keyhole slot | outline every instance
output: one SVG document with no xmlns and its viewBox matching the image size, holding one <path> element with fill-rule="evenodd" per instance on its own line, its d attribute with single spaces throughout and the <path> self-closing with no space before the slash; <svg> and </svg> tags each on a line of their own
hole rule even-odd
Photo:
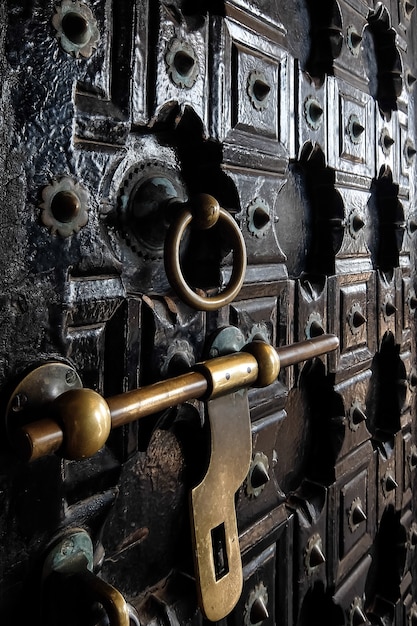
<svg viewBox="0 0 417 626">
<path fill-rule="evenodd" d="M 216 582 L 224 577 L 229 571 L 226 543 L 225 526 L 223 522 L 212 530 L 211 531 L 212 548 Z"/>
<path fill-rule="evenodd" d="M 89 39 L 89 29 L 87 20 L 83 16 L 73 12 L 67 12 L 62 19 L 62 29 L 65 36 L 73 43 L 77 45 L 83 45 L 87 43 Z"/>
</svg>

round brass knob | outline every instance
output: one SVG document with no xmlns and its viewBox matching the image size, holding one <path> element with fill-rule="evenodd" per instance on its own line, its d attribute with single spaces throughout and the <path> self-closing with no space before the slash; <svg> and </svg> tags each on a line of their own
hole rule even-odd
<svg viewBox="0 0 417 626">
<path fill-rule="evenodd" d="M 103 447 L 110 433 L 111 427 L 111 416 L 108 404 L 98 393 L 89 389 L 74 389 L 66 392 L 54 399 L 52 409 L 64 433 L 62 453 L 65 458 L 73 460 L 86 458 L 92 456 Z"/>
<path fill-rule="evenodd" d="M 256 340 L 244 346 L 243 351 L 253 355 L 258 363 L 258 376 L 254 386 L 261 387 L 265 387 L 273 383 L 277 379 L 280 369 L 280 359 L 275 349 L 270 345 L 262 341 Z"/>
<path fill-rule="evenodd" d="M 177 218 L 173 222 L 168 231 L 164 249 L 164 257 L 166 274 L 171 285 L 181 299 L 190 306 L 198 310 L 211 311 L 219 309 L 234 300 L 240 290 L 243 283 L 246 267 L 246 253 L 244 239 L 237 224 L 231 215 L 219 206 L 215 198 L 207 194 L 198 194 L 194 208 L 184 207 Z M 180 264 L 180 244 L 185 231 L 190 224 L 198 229 L 208 229 L 215 225 L 219 219 L 232 241 L 233 255 L 233 265 L 230 281 L 226 288 L 217 296 L 205 297 L 198 294 L 186 283 Z"/>
</svg>

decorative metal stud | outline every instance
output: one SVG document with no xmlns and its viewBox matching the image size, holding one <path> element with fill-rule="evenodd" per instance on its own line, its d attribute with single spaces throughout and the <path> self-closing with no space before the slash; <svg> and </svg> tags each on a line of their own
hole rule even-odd
<svg viewBox="0 0 417 626">
<path fill-rule="evenodd" d="M 414 602 L 411 607 L 408 617 L 408 626 L 417 626 L 417 604 Z"/>
<path fill-rule="evenodd" d="M 349 410 L 348 417 L 348 423 L 349 427 L 352 431 L 356 431 L 359 427 L 361 423 L 365 422 L 367 418 L 366 414 L 363 409 L 361 403 L 356 399 L 352 404 Z"/>
<path fill-rule="evenodd" d="M 249 74 L 247 81 L 247 92 L 252 105 L 256 110 L 261 111 L 265 109 L 268 105 L 271 93 L 271 87 L 263 72 L 256 70 L 252 70 Z"/>
<path fill-rule="evenodd" d="M 381 147 L 382 151 L 385 156 L 389 156 L 391 150 L 392 144 L 393 146 L 395 142 L 393 138 L 391 137 L 387 128 L 383 128 L 380 136 L 379 143 Z"/>
<path fill-rule="evenodd" d="M 325 556 L 323 552 L 322 540 L 319 534 L 315 534 L 310 537 L 305 550 L 304 555 L 304 560 L 305 568 L 307 575 L 310 575 L 316 571 L 319 566 L 326 562 Z"/>
<path fill-rule="evenodd" d="M 413 75 L 410 70 L 407 70 L 406 73 L 406 84 L 408 89 L 411 90 L 414 86 L 417 80 L 416 76 Z"/>
<path fill-rule="evenodd" d="M 312 312 L 309 317 L 306 324 L 305 329 L 305 335 L 306 339 L 311 339 L 311 338 L 323 335 L 325 332 L 323 325 L 323 321 L 321 315 L 317 312 Z"/>
<path fill-rule="evenodd" d="M 354 532 L 361 524 L 367 520 L 367 517 L 363 507 L 361 499 L 357 496 L 352 502 L 349 512 L 349 526 L 351 531 Z"/>
<path fill-rule="evenodd" d="M 411 218 L 410 216 L 410 218 L 407 222 L 407 229 L 410 236 L 412 236 L 417 230 L 417 219 L 415 218 Z"/>
<path fill-rule="evenodd" d="M 385 497 L 387 497 L 394 491 L 398 488 L 398 484 L 393 475 L 392 471 L 388 470 L 385 474 L 382 480 L 382 484 L 383 490 Z"/>
<path fill-rule="evenodd" d="M 175 38 L 169 43 L 165 57 L 167 72 L 172 82 L 177 86 L 181 88 L 189 89 L 193 87 L 199 75 L 199 64 L 197 56 L 191 45 L 185 40 Z"/>
<path fill-rule="evenodd" d="M 55 181 L 43 189 L 42 194 L 43 201 L 40 205 L 42 223 L 47 226 L 53 235 L 57 233 L 62 237 L 66 238 L 79 231 L 88 221 L 88 192 L 79 184 L 69 177 L 65 176 L 58 181 Z"/>
<path fill-rule="evenodd" d="M 363 610 L 363 603 L 361 598 L 355 597 L 351 605 L 350 612 L 350 626 L 368 626 L 370 623 L 365 614 Z"/>
<path fill-rule="evenodd" d="M 415 9 L 415 5 L 413 3 L 408 0 L 404 0 L 403 3 L 404 13 L 405 17 L 409 20 L 411 19 L 411 16 Z"/>
<path fill-rule="evenodd" d="M 161 374 L 170 377 L 180 375 L 189 370 L 192 365 L 194 365 L 195 361 L 194 353 L 189 342 L 183 339 L 175 339 L 169 344 L 166 355 L 162 357 Z"/>
<path fill-rule="evenodd" d="M 265 586 L 262 582 L 252 590 L 245 606 L 244 619 L 244 626 L 259 626 L 264 621 L 269 618 L 269 613 L 267 608 L 268 602 L 268 594 Z"/>
<path fill-rule="evenodd" d="M 358 57 L 360 52 L 360 46 L 362 42 L 363 38 L 357 31 L 353 25 L 349 25 L 347 29 L 347 34 L 346 38 L 347 46 L 349 50 L 353 56 Z"/>
<path fill-rule="evenodd" d="M 258 497 L 261 493 L 270 479 L 269 472 L 269 463 L 268 458 L 263 452 L 257 452 L 252 460 L 246 481 L 246 492 L 249 497 Z"/>
<path fill-rule="evenodd" d="M 348 228 L 350 234 L 353 239 L 357 239 L 361 231 L 366 225 L 364 217 L 358 210 L 354 209 L 349 215 L 346 221 Z"/>
<path fill-rule="evenodd" d="M 415 470 L 417 466 L 417 447 L 414 443 L 411 447 L 410 452 L 408 457 L 409 465 L 411 471 Z"/>
<path fill-rule="evenodd" d="M 414 159 L 417 152 L 411 140 L 407 139 L 404 146 L 404 154 L 407 165 L 410 166 L 413 162 Z"/>
<path fill-rule="evenodd" d="M 363 314 L 361 306 L 357 303 L 352 305 L 347 317 L 349 326 L 353 334 L 360 332 L 361 328 L 367 321 L 366 317 Z"/>
<path fill-rule="evenodd" d="M 382 305 L 382 309 L 384 320 L 387 324 L 393 316 L 397 313 L 397 309 L 393 303 L 390 297 L 390 296 L 387 295 L 384 300 L 383 304 Z"/>
<path fill-rule="evenodd" d="M 359 118 L 355 114 L 351 114 L 348 120 L 347 129 L 348 136 L 353 144 L 358 144 L 362 141 L 365 128 L 360 122 Z"/>
<path fill-rule="evenodd" d="M 62 4 L 56 7 L 56 12 L 52 19 L 52 23 L 57 32 L 56 35 L 59 40 L 62 47 L 66 52 L 77 58 L 80 56 L 87 58 L 91 56 L 97 47 L 100 36 L 97 26 L 97 22 L 90 8 L 84 3 L 77 0 L 63 0 Z"/>
<path fill-rule="evenodd" d="M 312 96 L 306 98 L 304 105 L 304 116 L 307 123 L 309 127 L 313 130 L 318 130 L 322 124 L 323 120 L 324 111 L 321 105 L 317 99 Z"/>
<path fill-rule="evenodd" d="M 251 202 L 247 208 L 248 225 L 248 229 L 250 233 L 258 238 L 263 238 L 271 225 L 271 217 L 270 215 L 271 211 L 269 206 L 263 199 L 258 197 Z"/>
<path fill-rule="evenodd" d="M 409 530 L 408 535 L 407 542 L 407 546 L 409 550 L 415 550 L 415 549 L 417 545 L 417 523 L 413 522 Z"/>
</svg>

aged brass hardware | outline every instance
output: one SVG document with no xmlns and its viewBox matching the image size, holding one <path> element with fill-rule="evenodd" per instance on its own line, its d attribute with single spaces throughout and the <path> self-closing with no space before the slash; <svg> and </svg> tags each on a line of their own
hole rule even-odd
<svg viewBox="0 0 417 626">
<path fill-rule="evenodd" d="M 234 497 L 249 471 L 252 453 L 250 416 L 246 389 L 251 385 L 261 387 L 269 385 L 277 378 L 280 368 L 303 361 L 336 349 L 340 343 L 335 335 L 323 335 L 313 339 L 276 349 L 262 341 L 252 341 L 242 351 L 208 360 L 199 364 L 189 373 L 105 400 L 93 390 L 74 388 L 62 393 L 63 381 L 75 387 L 78 383 L 77 376 L 67 365 L 50 363 L 30 373 L 14 391 L 8 405 L 7 422 L 10 436 L 22 453 L 31 460 L 60 448 L 67 457 L 75 459 L 90 456 L 104 445 L 111 427 L 116 427 L 193 398 L 206 399 L 211 436 L 211 456 L 207 473 L 200 483 L 192 490 L 190 499 L 196 574 L 201 608 L 207 618 L 213 621 L 221 620 L 233 609 L 240 597 L 243 581 Z M 28 420 L 22 408 L 31 402 L 22 402 L 23 397 L 28 399 L 32 393 L 27 378 L 31 383 L 40 378 L 49 400 L 49 405 L 41 409 L 50 413 L 42 420 L 22 425 L 17 431 L 13 429 L 12 412 L 22 412 L 21 419 Z M 48 374 L 51 367 L 59 372 L 58 393 L 49 387 L 52 377 Z"/>
<path fill-rule="evenodd" d="M 241 594 L 243 579 L 234 498 L 236 492 L 244 480 L 249 470 L 252 449 L 249 407 L 246 389 L 210 400 L 207 406 L 211 435 L 211 455 L 208 469 L 204 478 L 191 492 L 191 518 L 193 533 L 195 567 L 201 607 L 206 617 L 212 621 L 221 620 L 234 608 Z"/>
<path fill-rule="evenodd" d="M 61 366 L 65 372 L 65 377 L 78 376 L 69 366 L 53 362 L 40 366 L 23 379 L 11 396 L 7 409 L 7 428 L 12 445 L 23 458 L 34 460 L 55 451 L 65 452 L 69 450 L 72 458 L 85 458 L 87 446 L 82 440 L 89 437 L 88 454 L 92 455 L 104 445 L 108 424 L 108 414 L 103 403 L 108 405 L 112 429 L 192 399 L 212 399 L 245 387 L 254 386 L 262 387 L 271 384 L 277 377 L 280 369 L 321 355 L 336 349 L 340 343 L 335 335 L 323 335 L 315 338 L 275 349 L 264 342 L 255 341 L 245 346 L 243 351 L 209 360 L 195 366 L 194 371 L 104 400 L 99 394 L 91 390 L 73 389 L 70 394 L 62 382 L 58 386 L 50 373 L 50 367 L 55 370 Z M 16 395 L 22 394 L 29 398 L 37 386 L 37 403 L 27 402 L 21 411 L 15 412 Z M 69 412 L 65 407 L 67 402 L 77 406 L 73 425 Z M 46 415 L 43 419 L 34 421 L 41 411 Z M 93 406 L 94 410 L 92 417 L 88 415 Z M 40 402 L 43 393 L 45 402 Z M 16 421 L 16 412 L 20 419 Z"/>
<path fill-rule="evenodd" d="M 165 243 L 164 252 L 165 268 L 167 276 L 171 285 L 181 299 L 187 304 L 195 309 L 209 311 L 216 310 L 226 305 L 235 299 L 240 290 L 243 283 L 246 267 L 246 251 L 243 237 L 237 224 L 231 215 L 219 206 L 217 200 L 208 194 L 200 194 L 193 199 L 193 207 L 185 206 L 171 225 L 168 231 Z M 230 281 L 226 289 L 216 296 L 206 297 L 199 295 L 187 284 L 180 266 L 180 246 L 183 235 L 188 225 L 192 224 L 196 229 L 205 230 L 214 226 L 219 219 L 231 238 L 233 245 L 233 266 Z"/>
<path fill-rule="evenodd" d="M 87 591 L 92 603 L 99 602 L 104 608 L 109 619 L 110 626 L 129 626 L 130 622 L 129 611 L 127 604 L 119 591 L 93 573 L 93 547 L 91 539 L 87 532 L 79 527 L 66 532 L 55 541 L 49 551 L 45 560 L 42 574 L 43 584 L 52 573 L 61 575 L 64 580 L 69 577 L 77 577 Z M 48 600 L 44 596 L 43 603 Z"/>
</svg>

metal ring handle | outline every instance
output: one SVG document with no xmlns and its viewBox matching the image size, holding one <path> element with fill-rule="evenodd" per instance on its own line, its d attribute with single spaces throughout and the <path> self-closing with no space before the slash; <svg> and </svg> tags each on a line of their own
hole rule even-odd
<svg viewBox="0 0 417 626">
<path fill-rule="evenodd" d="M 169 282 L 180 298 L 188 305 L 198 310 L 214 311 L 232 302 L 238 294 L 243 283 L 246 267 L 246 249 L 242 234 L 235 220 L 227 211 L 219 207 L 216 200 L 206 194 L 199 194 L 203 205 L 202 209 L 203 215 L 199 215 L 199 209 L 193 211 L 189 208 L 185 207 L 171 225 L 168 231 L 165 243 L 164 252 L 165 269 Z M 186 282 L 180 264 L 180 246 L 183 235 L 188 225 L 193 221 L 200 230 L 210 228 L 217 222 L 217 218 L 221 221 L 232 241 L 233 257 L 232 271 L 229 283 L 221 293 L 212 297 L 199 296 Z"/>
</svg>

